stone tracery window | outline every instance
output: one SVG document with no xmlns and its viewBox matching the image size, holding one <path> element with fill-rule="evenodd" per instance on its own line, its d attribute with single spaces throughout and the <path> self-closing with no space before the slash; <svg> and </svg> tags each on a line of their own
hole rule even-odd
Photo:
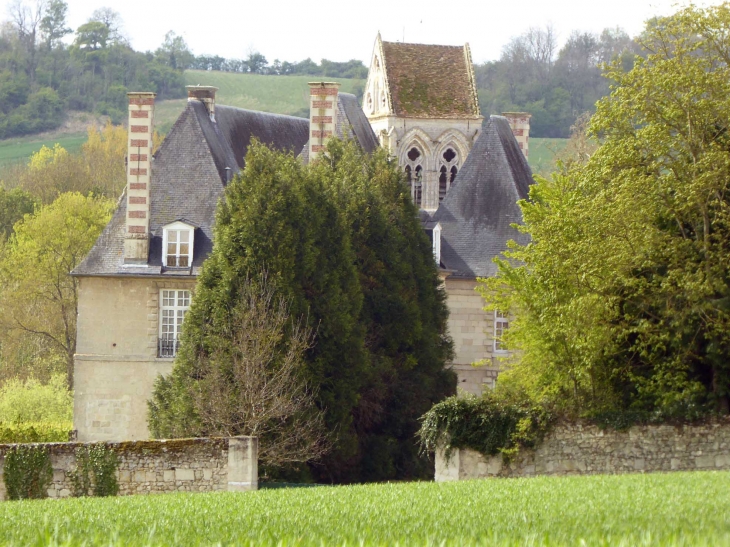
<svg viewBox="0 0 730 547">
<path fill-rule="evenodd" d="M 458 154 L 453 147 L 448 147 L 442 154 L 439 160 L 440 165 L 439 174 L 439 202 L 442 202 L 455 179 L 459 168 L 459 158 Z"/>
<path fill-rule="evenodd" d="M 416 146 L 412 146 L 407 153 L 405 169 L 407 180 L 411 188 L 411 194 L 414 204 L 420 208 L 422 203 L 423 181 L 423 152 Z"/>
</svg>

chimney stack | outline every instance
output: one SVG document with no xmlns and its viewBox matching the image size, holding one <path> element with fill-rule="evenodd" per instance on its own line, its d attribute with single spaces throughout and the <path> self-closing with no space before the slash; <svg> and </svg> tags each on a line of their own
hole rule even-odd
<svg viewBox="0 0 730 547">
<path fill-rule="evenodd" d="M 530 122 L 531 114 L 524 112 L 507 112 L 502 114 L 507 119 L 520 148 L 522 151 L 526 159 L 528 158 L 528 148 L 529 140 Z"/>
<path fill-rule="evenodd" d="M 318 155 L 326 146 L 327 141 L 334 135 L 337 121 L 337 103 L 340 84 L 333 82 L 310 82 L 310 128 L 309 151 L 309 162 L 314 161 Z"/>
<path fill-rule="evenodd" d="M 204 103 L 209 114 L 211 121 L 215 122 L 215 98 L 218 88 L 213 86 L 203 86 L 200 85 L 196 86 L 186 86 L 188 93 L 188 102 L 194 100 L 198 100 Z"/>
<path fill-rule="evenodd" d="M 124 248 L 124 262 L 130 264 L 144 264 L 148 263 L 149 241 L 150 186 L 154 104 L 156 94 L 151 92 L 128 92 L 128 132 L 127 175 L 127 209 Z"/>
</svg>

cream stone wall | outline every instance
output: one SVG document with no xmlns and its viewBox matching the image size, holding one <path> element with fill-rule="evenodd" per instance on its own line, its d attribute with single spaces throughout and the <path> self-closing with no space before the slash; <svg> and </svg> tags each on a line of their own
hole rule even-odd
<svg viewBox="0 0 730 547">
<path fill-rule="evenodd" d="M 77 352 L 75 356 L 74 425 L 79 441 L 107 441 L 138 440 L 150 438 L 147 423 L 147 402 L 151 395 L 154 380 L 160 374 L 168 374 L 172 367 L 172 358 L 157 358 L 157 342 L 159 330 L 159 295 L 161 289 L 194 289 L 195 279 L 178 280 L 104 277 L 80 277 Z"/>
<path fill-rule="evenodd" d="M 455 355 L 453 365 L 458 377 L 458 388 L 463 391 L 479 395 L 487 388 L 493 388 L 498 374 L 497 359 L 500 354 L 494 352 L 493 334 L 494 330 L 494 314 L 483 310 L 484 302 L 480 294 L 474 290 L 477 285 L 476 280 L 446 278 L 445 285 L 450 316 L 448 322 L 449 332 L 454 342 Z M 472 366 L 476 362 L 484 363 L 479 366 Z"/>
<path fill-rule="evenodd" d="M 206 438 L 106 443 L 106 447 L 114 452 L 118 459 L 117 477 L 119 486 L 119 495 L 125 495 L 179 492 L 241 491 L 257 490 L 258 486 L 258 438 L 241 436 L 228 438 Z M 76 469 L 76 452 L 84 443 L 45 443 L 53 471 L 52 480 L 47 492 L 50 498 L 64 498 L 72 495 L 73 487 L 70 473 Z M 16 445 L 0 445 L 0 478 L 3 473 L 5 454 Z M 5 483 L 0 479 L 0 502 L 6 499 Z"/>
<path fill-rule="evenodd" d="M 442 450 L 437 451 L 435 461 L 435 478 L 437 482 L 494 477 L 521 477 L 539 475 L 578 475 L 701 470 L 730 470 L 730 419 L 719 419 L 713 422 L 695 425 L 657 425 L 635 426 L 626 431 L 602 430 L 594 425 L 583 423 L 563 423 L 554 427 L 536 450 L 522 450 L 512 462 L 506 462 L 501 455 L 488 457 L 469 449 L 455 450 L 448 459 Z"/>
</svg>

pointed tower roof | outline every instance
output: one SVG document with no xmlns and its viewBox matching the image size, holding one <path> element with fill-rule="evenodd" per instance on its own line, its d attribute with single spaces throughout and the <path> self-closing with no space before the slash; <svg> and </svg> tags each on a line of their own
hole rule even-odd
<svg viewBox="0 0 730 547">
<path fill-rule="evenodd" d="M 457 277 L 471 278 L 493 276 L 496 272 L 496 266 L 491 260 L 505 251 L 507 242 L 511 239 L 523 244 L 529 241 L 528 236 L 519 232 L 511 224 L 522 224 L 522 213 L 516 201 L 528 198 L 529 186 L 533 183 L 531 170 L 517 143 L 506 118 L 499 116 L 492 116 L 484 122 L 483 129 L 451 188 L 430 220 L 441 224 L 441 262 Z"/>
<path fill-rule="evenodd" d="M 469 46 L 450 46 L 386 42 L 381 40 L 379 33 L 376 42 L 376 51 L 381 50 L 382 54 L 391 109 L 395 116 L 413 118 L 449 118 L 454 119 L 477 118 L 481 116 L 478 101 L 474 73 Z"/>
</svg>

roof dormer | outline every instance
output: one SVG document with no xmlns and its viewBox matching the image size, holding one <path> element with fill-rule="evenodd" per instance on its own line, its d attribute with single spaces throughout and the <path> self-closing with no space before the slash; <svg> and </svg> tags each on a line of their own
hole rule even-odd
<svg viewBox="0 0 730 547">
<path fill-rule="evenodd" d="M 163 242 L 162 265 L 167 268 L 190 268 L 192 264 L 193 260 L 195 225 L 183 219 L 179 219 L 163 227 Z"/>
</svg>

